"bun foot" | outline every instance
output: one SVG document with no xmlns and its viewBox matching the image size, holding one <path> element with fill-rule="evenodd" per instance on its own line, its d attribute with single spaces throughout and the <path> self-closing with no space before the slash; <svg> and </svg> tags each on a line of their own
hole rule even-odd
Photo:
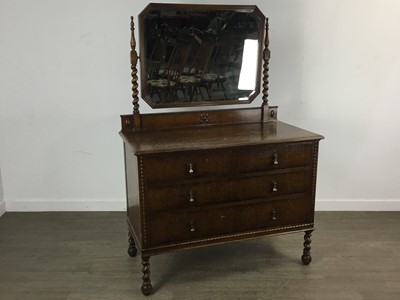
<svg viewBox="0 0 400 300">
<path fill-rule="evenodd" d="M 313 258 L 309 255 L 304 255 L 304 253 L 301 257 L 302 263 L 305 265 L 309 265 L 311 263 L 312 259 Z"/>
<path fill-rule="evenodd" d="M 152 293 L 152 285 L 148 283 L 143 283 L 142 288 L 141 286 L 141 290 L 143 294 L 143 295 L 148 296 Z"/>
<path fill-rule="evenodd" d="M 301 257 L 302 262 L 304 265 L 308 265 L 310 264 L 312 260 L 310 252 L 311 248 L 310 243 L 311 245 L 311 234 L 313 230 L 308 230 L 310 231 L 305 231 L 304 240 L 304 245 L 303 243 L 304 248 L 303 250 L 303 254 Z"/>
<path fill-rule="evenodd" d="M 129 255 L 129 256 L 134 257 L 137 255 L 137 250 L 134 239 L 133 238 L 130 232 L 129 233 L 129 246 L 127 251 Z"/>
<path fill-rule="evenodd" d="M 135 257 L 137 254 L 137 248 L 135 246 L 131 246 L 131 244 L 128 248 L 128 251 L 127 251 L 130 257 Z"/>
</svg>

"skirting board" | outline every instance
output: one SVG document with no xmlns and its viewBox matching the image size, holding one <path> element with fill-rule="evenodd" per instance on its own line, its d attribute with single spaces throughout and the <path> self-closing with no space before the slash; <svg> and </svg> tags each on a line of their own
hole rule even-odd
<svg viewBox="0 0 400 300">
<path fill-rule="evenodd" d="M 318 200 L 315 207 L 316 211 L 400 211 L 400 199 L 339 199 L 335 199 L 333 200 Z"/>
<path fill-rule="evenodd" d="M 45 200 L 41 200 L 29 199 L 31 200 L 19 201 L 11 201 L 7 203 L 7 212 L 29 212 L 52 211 L 126 211 L 126 203 L 125 199 L 86 200 L 88 199 L 77 200 L 55 199 L 53 201 Z M 400 211 L 400 199 L 374 200 L 361 200 L 347 199 L 336 199 L 332 200 L 318 200 L 316 203 L 316 210 L 319 211 Z M 2 206 L 0 204 L 0 212 Z M 4 213 L 5 211 L 5 204 L 4 206 Z"/>
<path fill-rule="evenodd" d="M 4 201 L 0 201 L 0 218 L 6 211 L 6 206 Z"/>
<path fill-rule="evenodd" d="M 91 200 L 83 199 L 75 199 L 71 200 L 65 199 L 44 200 L 38 199 L 30 199 L 28 200 L 11 201 L 7 202 L 7 212 L 33 212 L 56 211 L 126 211 L 126 199 L 95 199 Z"/>
</svg>

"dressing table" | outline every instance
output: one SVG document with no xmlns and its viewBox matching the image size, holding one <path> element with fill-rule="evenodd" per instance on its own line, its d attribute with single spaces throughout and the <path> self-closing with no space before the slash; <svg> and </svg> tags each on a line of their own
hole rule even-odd
<svg viewBox="0 0 400 300">
<path fill-rule="evenodd" d="M 140 49 L 141 97 L 153 108 L 187 108 L 179 111 L 141 114 L 139 110 L 137 55 L 133 18 L 131 18 L 131 57 L 133 113 L 121 116 L 122 129 L 120 133 L 124 147 L 129 241 L 128 254 L 133 257 L 140 251 L 143 269 L 142 293 L 148 296 L 152 291 L 149 260 L 151 256 L 169 252 L 292 232 L 305 232 L 301 259 L 304 265 L 311 263 L 310 246 L 313 229 L 318 150 L 318 143 L 322 136 L 277 120 L 277 107 L 268 104 L 268 65 L 270 57 L 268 33 L 268 21 L 256 6 L 242 5 L 207 5 L 157 4 L 151 3 L 139 14 Z M 227 104 L 244 104 L 252 102 L 260 92 L 262 86 L 261 107 L 220 108 Z M 244 71 L 250 65 L 250 73 Z"/>
</svg>

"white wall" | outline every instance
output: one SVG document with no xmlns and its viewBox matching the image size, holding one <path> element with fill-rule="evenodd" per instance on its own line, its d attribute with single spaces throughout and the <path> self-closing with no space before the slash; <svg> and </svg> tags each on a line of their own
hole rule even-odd
<svg viewBox="0 0 400 300">
<path fill-rule="evenodd" d="M 125 206 L 125 193 L 122 142 L 119 136 L 119 115 L 131 112 L 129 49 L 129 15 L 137 16 L 149 1 L 60 0 L 1 0 L 0 8 L 0 167 L 4 197 L 8 211 L 65 210 L 123 210 Z M 396 82 L 400 77 L 400 2 L 396 0 L 307 0 L 271 1 L 252 1 L 270 18 L 270 34 L 272 57 L 270 64 L 270 104 L 279 106 L 279 119 L 324 135 L 326 139 L 321 142 L 317 194 L 317 208 L 339 210 L 400 210 L 400 160 L 397 154 L 400 150 L 399 117 L 400 84 Z M 227 4 L 246 4 L 246 1 L 218 1 Z M 189 3 L 209 3 L 212 1 L 185 1 Z M 150 112 L 148 106 L 142 105 L 142 112 Z"/>
<path fill-rule="evenodd" d="M 2 182 L 1 169 L 0 171 L 0 218 L 6 211 L 6 205 L 5 205 L 3 189 Z"/>
</svg>

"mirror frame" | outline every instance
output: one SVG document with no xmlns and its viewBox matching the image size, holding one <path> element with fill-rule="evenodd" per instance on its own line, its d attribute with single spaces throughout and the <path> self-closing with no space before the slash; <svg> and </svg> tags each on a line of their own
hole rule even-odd
<svg viewBox="0 0 400 300">
<path fill-rule="evenodd" d="M 260 89 L 263 49 L 266 18 L 256 5 L 207 5 L 155 3 L 149 3 L 139 15 L 138 21 L 139 25 L 140 68 L 141 90 L 141 98 L 149 105 L 153 108 L 191 107 L 208 106 L 226 105 L 247 104 L 252 102 L 260 93 Z M 255 15 L 259 21 L 257 25 L 258 39 L 258 53 L 255 88 L 246 100 L 234 99 L 208 100 L 184 102 L 157 103 L 152 99 L 148 88 L 146 52 L 145 45 L 145 31 L 144 24 L 146 16 L 153 10 L 164 10 L 195 11 L 214 11 L 212 12 L 226 11 L 244 13 L 251 13 Z"/>
</svg>

